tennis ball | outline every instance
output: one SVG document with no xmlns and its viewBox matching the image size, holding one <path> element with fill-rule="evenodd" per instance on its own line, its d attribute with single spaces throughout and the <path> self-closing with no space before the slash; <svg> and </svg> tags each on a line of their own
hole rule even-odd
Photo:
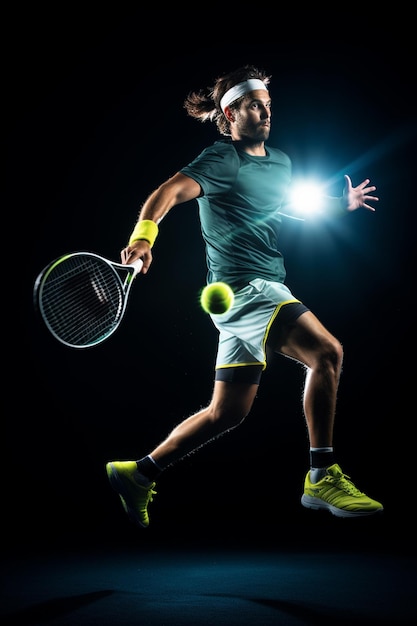
<svg viewBox="0 0 417 626">
<path fill-rule="evenodd" d="M 201 293 L 200 302 L 203 309 L 206 313 L 217 314 L 222 314 L 228 311 L 233 304 L 234 300 L 234 295 L 233 291 L 229 285 L 223 282 L 214 282 L 204 287 Z"/>
</svg>

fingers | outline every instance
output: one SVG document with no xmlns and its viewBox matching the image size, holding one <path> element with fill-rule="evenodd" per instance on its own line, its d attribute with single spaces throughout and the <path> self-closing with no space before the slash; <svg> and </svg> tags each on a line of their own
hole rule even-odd
<svg viewBox="0 0 417 626">
<path fill-rule="evenodd" d="M 368 186 L 370 182 L 370 178 L 366 178 L 356 189 L 362 194 L 362 201 L 361 203 L 362 207 L 374 212 L 375 208 L 368 204 L 368 202 L 376 202 L 380 201 L 378 196 L 368 195 L 376 190 L 376 186 L 372 185 L 373 186 Z"/>
<path fill-rule="evenodd" d="M 351 211 L 362 207 L 373 212 L 376 210 L 368 202 L 379 202 L 379 197 L 373 195 L 369 195 L 376 191 L 376 186 L 372 185 L 369 185 L 370 179 L 368 178 L 364 179 L 360 184 L 354 187 L 352 185 L 350 177 L 344 174 L 345 184 L 344 196 L 347 198 L 347 209 Z"/>
<path fill-rule="evenodd" d="M 378 202 L 379 200 L 379 198 L 374 196 L 364 195 L 362 205 L 362 207 L 373 212 L 375 212 L 376 209 L 370 205 L 369 206 L 368 202 Z"/>
<path fill-rule="evenodd" d="M 122 249 L 120 254 L 121 258 L 122 264 L 126 264 L 127 262 L 128 254 L 126 249 Z"/>
<path fill-rule="evenodd" d="M 364 206 L 362 207 L 373 212 L 375 212 L 375 208 L 365 203 L 361 206 Z"/>
<path fill-rule="evenodd" d="M 132 262 L 133 250 L 130 249 L 130 247 L 126 247 L 128 248 L 124 248 L 121 252 L 121 256 L 122 264 L 127 264 L 131 262 Z"/>
<path fill-rule="evenodd" d="M 371 179 L 367 178 L 358 185 L 358 188 L 363 189 L 369 184 L 370 180 Z"/>
<path fill-rule="evenodd" d="M 121 254 L 122 265 L 123 264 L 128 264 L 132 263 L 137 260 L 143 256 L 140 252 L 140 251 L 136 249 L 129 246 L 128 246 L 122 250 L 120 254 Z"/>
<path fill-rule="evenodd" d="M 139 273 L 146 274 L 152 262 L 152 254 L 150 249 L 149 244 L 141 241 L 139 245 L 137 241 L 133 246 L 128 246 L 120 251 L 121 256 L 122 264 L 130 264 L 136 261 L 136 260 L 140 259 L 144 262 Z"/>
<path fill-rule="evenodd" d="M 357 189 L 361 191 L 364 195 L 364 196 L 375 191 L 376 190 L 376 186 L 372 185 L 373 186 L 368 186 L 370 181 L 369 179 L 365 179 L 361 184 L 357 186 Z M 371 197 L 368 198 L 371 199 Z"/>
</svg>

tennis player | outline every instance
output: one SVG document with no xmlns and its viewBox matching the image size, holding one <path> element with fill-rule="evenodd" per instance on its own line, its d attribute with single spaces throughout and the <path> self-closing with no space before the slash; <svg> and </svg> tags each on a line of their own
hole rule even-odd
<svg viewBox="0 0 417 626">
<path fill-rule="evenodd" d="M 187 113 L 198 121 L 213 121 L 222 137 L 161 185 L 144 202 L 128 244 L 121 252 L 122 263 L 143 259 L 142 273 L 147 273 L 152 261 L 152 250 L 162 220 L 173 207 L 192 200 L 197 202 L 206 252 L 207 282 L 224 281 L 234 289 L 234 305 L 224 314 L 210 316 L 218 332 L 218 346 L 214 374 L 214 388 L 209 404 L 179 423 L 164 440 L 142 457 L 135 460 L 114 460 L 107 463 L 106 468 L 111 485 L 117 492 L 129 517 L 142 528 L 149 525 L 148 507 L 154 496 L 158 476 L 181 459 L 241 424 L 251 411 L 267 361 L 267 355 L 275 353 L 298 362 L 305 371 L 303 406 L 309 441 L 310 466 L 301 489 L 301 504 L 311 509 L 324 509 L 339 517 L 369 516 L 383 511 L 383 505 L 359 490 L 338 464 L 333 441 L 337 392 L 342 368 L 343 352 L 341 344 L 286 284 L 286 271 L 279 247 L 279 235 L 288 201 L 291 179 L 291 162 L 287 154 L 267 144 L 271 128 L 270 76 L 253 66 L 244 66 L 217 79 L 213 87 L 189 94 L 184 103 Z M 321 209 L 325 216 L 343 216 L 360 209 L 374 211 L 372 204 L 378 200 L 368 178 L 355 187 L 346 174 L 342 197 L 323 197 Z M 281 388 L 279 379 L 274 389 Z"/>
</svg>

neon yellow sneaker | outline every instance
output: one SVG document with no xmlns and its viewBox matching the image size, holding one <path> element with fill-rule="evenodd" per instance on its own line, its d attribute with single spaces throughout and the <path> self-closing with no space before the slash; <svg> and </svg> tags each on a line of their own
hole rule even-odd
<svg viewBox="0 0 417 626">
<path fill-rule="evenodd" d="M 111 485 L 118 494 L 120 498 L 125 511 L 133 522 L 143 527 L 149 527 L 149 518 L 147 508 L 156 493 L 154 490 L 155 482 L 148 485 L 141 485 L 138 481 L 139 475 L 135 461 L 114 461 L 106 463 L 106 470 Z"/>
<path fill-rule="evenodd" d="M 382 512 L 383 508 L 382 504 L 370 498 L 358 490 L 347 475 L 343 474 L 339 464 L 335 464 L 327 468 L 327 475 L 315 484 L 310 481 L 310 472 L 307 473 L 304 485 L 304 492 L 301 499 L 302 505 L 308 508 L 315 509 L 327 509 L 334 515 L 340 517 L 357 517 L 370 515 Z"/>
</svg>

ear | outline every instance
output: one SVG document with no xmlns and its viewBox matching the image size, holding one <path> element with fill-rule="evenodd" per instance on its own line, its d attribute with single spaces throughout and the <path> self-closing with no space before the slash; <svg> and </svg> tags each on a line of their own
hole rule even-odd
<svg viewBox="0 0 417 626">
<path fill-rule="evenodd" d="M 229 106 L 227 106 L 224 108 L 224 112 L 225 116 L 229 122 L 234 122 L 235 120 L 234 115 Z"/>
</svg>

